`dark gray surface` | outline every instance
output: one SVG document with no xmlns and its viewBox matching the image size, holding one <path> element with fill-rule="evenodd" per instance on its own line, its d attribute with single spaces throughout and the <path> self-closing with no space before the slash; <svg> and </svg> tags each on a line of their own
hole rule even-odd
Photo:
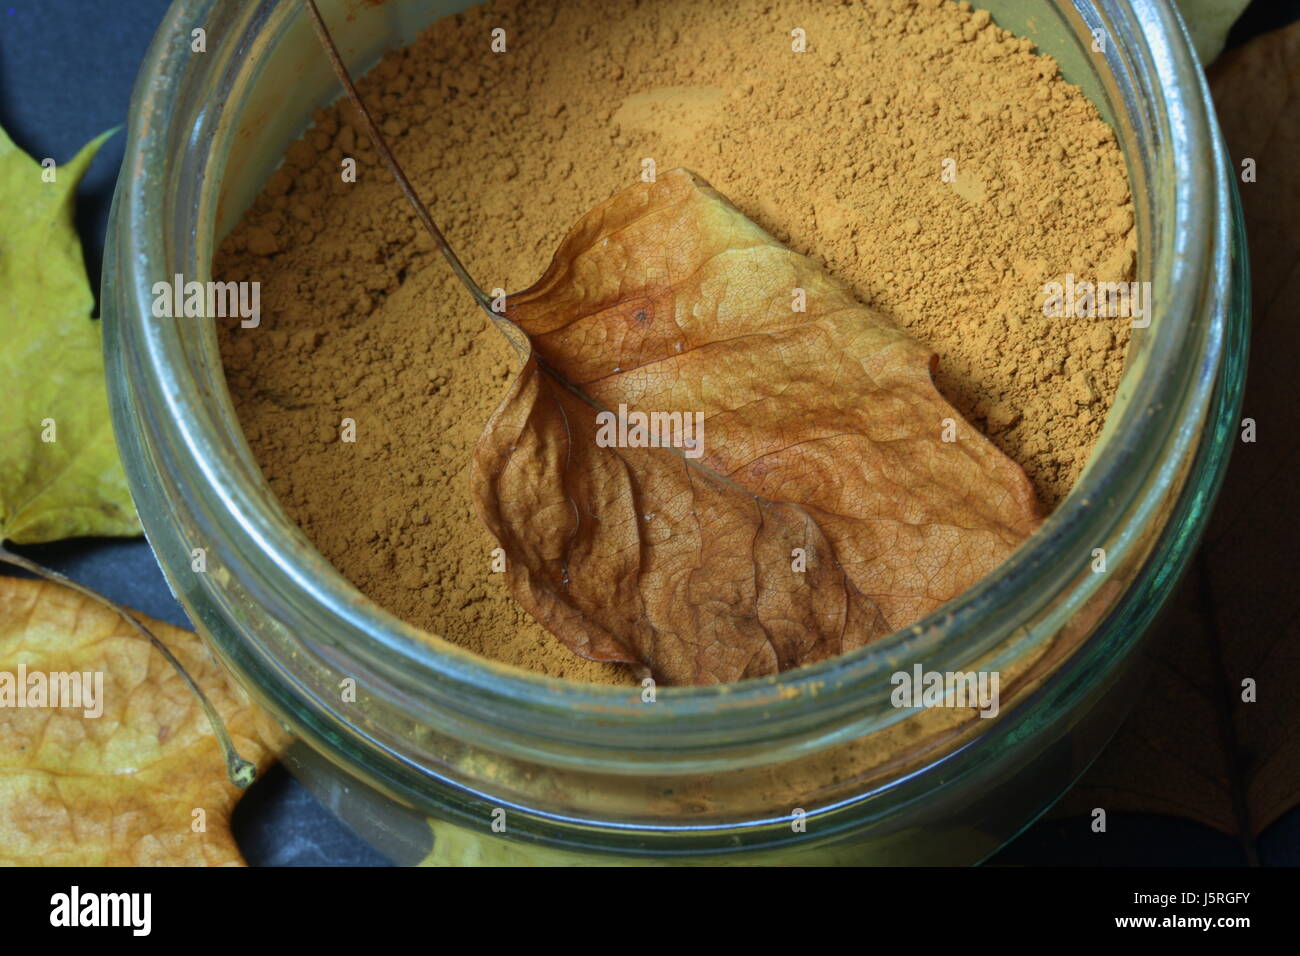
<svg viewBox="0 0 1300 956">
<path fill-rule="evenodd" d="M 0 0 L 0 123 L 28 153 L 64 162 L 97 133 L 125 122 L 133 80 L 153 32 L 168 4 L 160 0 Z M 995 862 L 1012 864 L 1189 865 L 1235 864 L 1244 861 L 1238 846 L 1226 836 L 1188 821 L 1131 815 L 1111 815 L 1111 839 L 1097 839 L 1084 820 L 1044 821 L 1036 824 L 995 858 Z M 235 833 L 249 862 L 264 865 L 381 865 L 384 860 L 340 823 L 285 771 L 276 769 L 254 787 L 236 812 Z M 170 594 L 145 541 L 79 540 L 23 550 L 29 557 L 60 570 L 114 600 L 171 623 L 189 627 L 183 611 Z M 124 133 L 109 140 L 93 164 L 78 194 L 78 220 L 90 274 L 97 284 L 112 186 L 122 157 Z M 1265 834 L 1260 849 L 1266 862 L 1300 864 L 1300 811 L 1292 811 Z M 1234 31 L 1234 42 L 1295 18 L 1300 4 L 1258 0 L 1244 26 Z"/>
</svg>

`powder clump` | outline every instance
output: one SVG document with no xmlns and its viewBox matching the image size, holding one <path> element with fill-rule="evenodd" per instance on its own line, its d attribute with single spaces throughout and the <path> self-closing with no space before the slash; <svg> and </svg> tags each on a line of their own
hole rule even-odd
<svg viewBox="0 0 1300 956">
<path fill-rule="evenodd" d="M 1113 133 L 1082 94 L 1059 77 L 1055 63 L 963 2 L 817 4 L 748 0 L 722 6 L 684 0 L 548 3 L 502 0 L 435 22 L 412 46 L 391 52 L 357 84 L 399 158 L 452 243 L 485 289 L 521 290 L 538 278 L 573 221 L 641 176 L 645 161 L 695 169 L 760 225 L 826 269 L 937 352 L 938 389 L 1027 472 L 1049 509 L 1065 496 L 1086 461 L 1116 390 L 1128 341 L 1129 319 L 1044 318 L 1042 286 L 1070 275 L 1095 282 L 1131 279 L 1136 245 L 1128 184 Z M 554 676 L 607 683 L 635 683 L 633 669 L 578 659 L 521 609 L 492 570 L 494 542 L 476 516 L 465 473 L 471 451 L 515 367 L 515 355 L 454 280 L 376 155 L 347 104 L 322 109 L 220 251 L 214 274 L 224 280 L 260 280 L 263 323 L 255 330 L 224 322 L 220 339 L 230 389 L 251 447 L 285 509 L 326 557 L 368 596 L 400 617 L 480 654 Z M 492 54 L 487 38 L 496 26 L 507 30 L 508 53 Z M 358 181 L 345 183 L 339 168 L 355 158 Z M 806 34 L 806 52 L 792 52 L 791 30 Z"/>
</svg>

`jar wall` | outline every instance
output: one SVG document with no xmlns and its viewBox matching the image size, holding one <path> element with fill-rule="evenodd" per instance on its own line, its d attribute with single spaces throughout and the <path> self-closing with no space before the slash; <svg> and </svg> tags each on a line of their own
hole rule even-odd
<svg viewBox="0 0 1300 956">
<path fill-rule="evenodd" d="M 281 512 L 243 440 L 225 389 L 213 329 L 198 324 L 162 326 L 149 316 L 146 292 L 158 276 L 209 277 L 214 242 L 233 224 L 316 106 L 333 97 L 332 77 L 295 5 L 178 2 L 155 41 L 137 90 L 127 157 L 113 213 L 103 295 L 110 388 L 117 433 L 142 518 L 169 582 L 210 646 L 251 691 L 341 773 L 312 775 L 327 790 L 352 776 L 469 834 L 483 833 L 492 807 L 508 807 L 518 845 L 633 857 L 765 853 L 796 862 L 849 859 L 879 862 L 973 862 L 991 853 L 1067 788 L 1123 717 L 1136 675 L 1134 651 L 1193 546 L 1221 476 L 1240 397 L 1246 316 L 1244 264 L 1222 156 L 1198 74 L 1160 78 L 1136 28 L 1167 29 L 1151 3 L 1063 5 L 1060 17 L 1044 16 L 1042 3 L 988 3 L 1003 25 L 1017 30 L 1033 10 L 1038 41 L 1116 122 L 1134 181 L 1143 245 L 1141 267 L 1169 286 L 1169 323 L 1138 342 L 1104 441 L 1110 443 L 1040 537 L 1053 548 L 1025 549 L 977 592 L 887 646 L 721 696 L 689 689 L 665 694 L 660 718 L 645 722 L 635 701 L 515 674 L 417 634 L 358 597 Z M 916 717 L 890 708 L 882 675 L 912 660 L 940 670 L 969 669 L 974 661 L 1025 674 L 1010 707 L 986 726 L 954 732 L 905 769 L 851 756 L 868 740 Z M 423 3 L 361 7 L 338 39 L 355 68 L 452 6 Z M 1174 107 L 1202 124 L 1198 172 L 1168 164 L 1187 143 L 1170 141 L 1161 112 Z M 170 38 L 203 21 L 220 44 L 202 59 L 180 55 Z M 1091 59 L 1081 38 L 1098 22 L 1122 39 L 1108 60 Z M 1108 583 L 1088 574 L 1086 556 L 1100 543 L 1115 557 Z M 190 573 L 189 554 L 201 542 L 214 558 L 208 576 Z M 359 681 L 358 705 L 341 707 L 334 689 L 345 676 Z M 1186 194 L 1197 175 L 1214 186 L 1193 216 Z M 1072 652 L 1048 674 L 1033 664 L 1067 642 Z M 1201 270 L 1194 288 L 1175 281 L 1174 259 Z M 795 805 L 810 812 L 806 833 L 792 830 L 788 816 Z M 841 768 L 833 787 L 817 776 L 831 761 Z M 1184 98 L 1137 94 L 1164 85 Z M 321 4 L 333 23 L 344 4 Z M 806 694 L 814 680 L 830 690 Z"/>
</svg>

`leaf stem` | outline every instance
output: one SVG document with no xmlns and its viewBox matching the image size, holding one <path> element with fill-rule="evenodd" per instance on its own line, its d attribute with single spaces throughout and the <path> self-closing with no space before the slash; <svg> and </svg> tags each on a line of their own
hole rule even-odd
<svg viewBox="0 0 1300 956">
<path fill-rule="evenodd" d="M 39 577 L 70 588 L 113 611 L 150 642 L 172 666 L 198 700 L 203 709 L 224 756 L 230 782 L 241 790 L 251 785 L 256 777 L 256 766 L 238 754 L 222 718 L 205 694 L 170 649 L 132 614 L 116 603 L 60 573 L 0 547 L 0 561 L 20 568 Z"/>
<path fill-rule="evenodd" d="M 495 320 L 499 318 L 491 307 L 491 299 L 471 276 L 433 219 L 428 209 L 405 174 L 376 124 L 357 90 L 314 0 L 302 0 L 333 69 L 362 120 L 368 134 L 380 156 L 400 187 L 422 223 L 461 282 L 489 316 Z"/>
</svg>

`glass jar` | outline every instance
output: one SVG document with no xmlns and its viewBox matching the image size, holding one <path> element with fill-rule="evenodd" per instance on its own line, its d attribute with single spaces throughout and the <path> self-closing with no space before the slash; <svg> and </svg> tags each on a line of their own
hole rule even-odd
<svg viewBox="0 0 1300 956">
<path fill-rule="evenodd" d="M 973 862 L 997 850 L 1071 785 L 1122 720 L 1134 692 L 1142 635 L 1177 582 L 1201 531 L 1235 439 L 1247 340 L 1248 284 L 1234 180 L 1200 68 L 1172 5 L 1162 0 L 987 3 L 998 23 L 1035 40 L 1113 123 L 1128 164 L 1139 232 L 1138 277 L 1152 281 L 1153 320 L 1134 332 L 1126 371 L 1097 449 L 1073 492 L 1032 539 L 990 577 L 915 626 L 854 653 L 778 676 L 723 686 L 659 689 L 652 703 L 632 689 L 562 682 L 482 659 L 393 618 L 346 582 L 281 511 L 245 441 L 227 392 L 212 322 L 153 318 L 151 286 L 162 278 L 209 279 L 213 251 L 318 107 L 337 96 L 337 86 L 298 3 L 178 0 L 159 29 L 136 86 L 127 150 L 113 209 L 102 294 L 112 412 L 137 507 L 169 583 L 214 653 L 330 770 L 310 774 L 335 808 L 407 863 L 429 852 L 440 861 Z M 894 708 L 889 675 L 919 663 L 931 671 L 999 670 L 1002 706 L 996 718 L 965 720 L 950 709 Z M 357 70 L 455 5 L 432 2 L 373 5 L 321 3 L 348 62 Z M 207 29 L 207 53 L 190 53 L 191 29 Z M 192 548 L 206 549 L 207 571 L 191 571 Z M 1105 573 L 1093 572 L 1095 549 L 1105 550 Z M 1093 53 L 1093 30 L 1104 30 L 1104 50 Z"/>
</svg>

